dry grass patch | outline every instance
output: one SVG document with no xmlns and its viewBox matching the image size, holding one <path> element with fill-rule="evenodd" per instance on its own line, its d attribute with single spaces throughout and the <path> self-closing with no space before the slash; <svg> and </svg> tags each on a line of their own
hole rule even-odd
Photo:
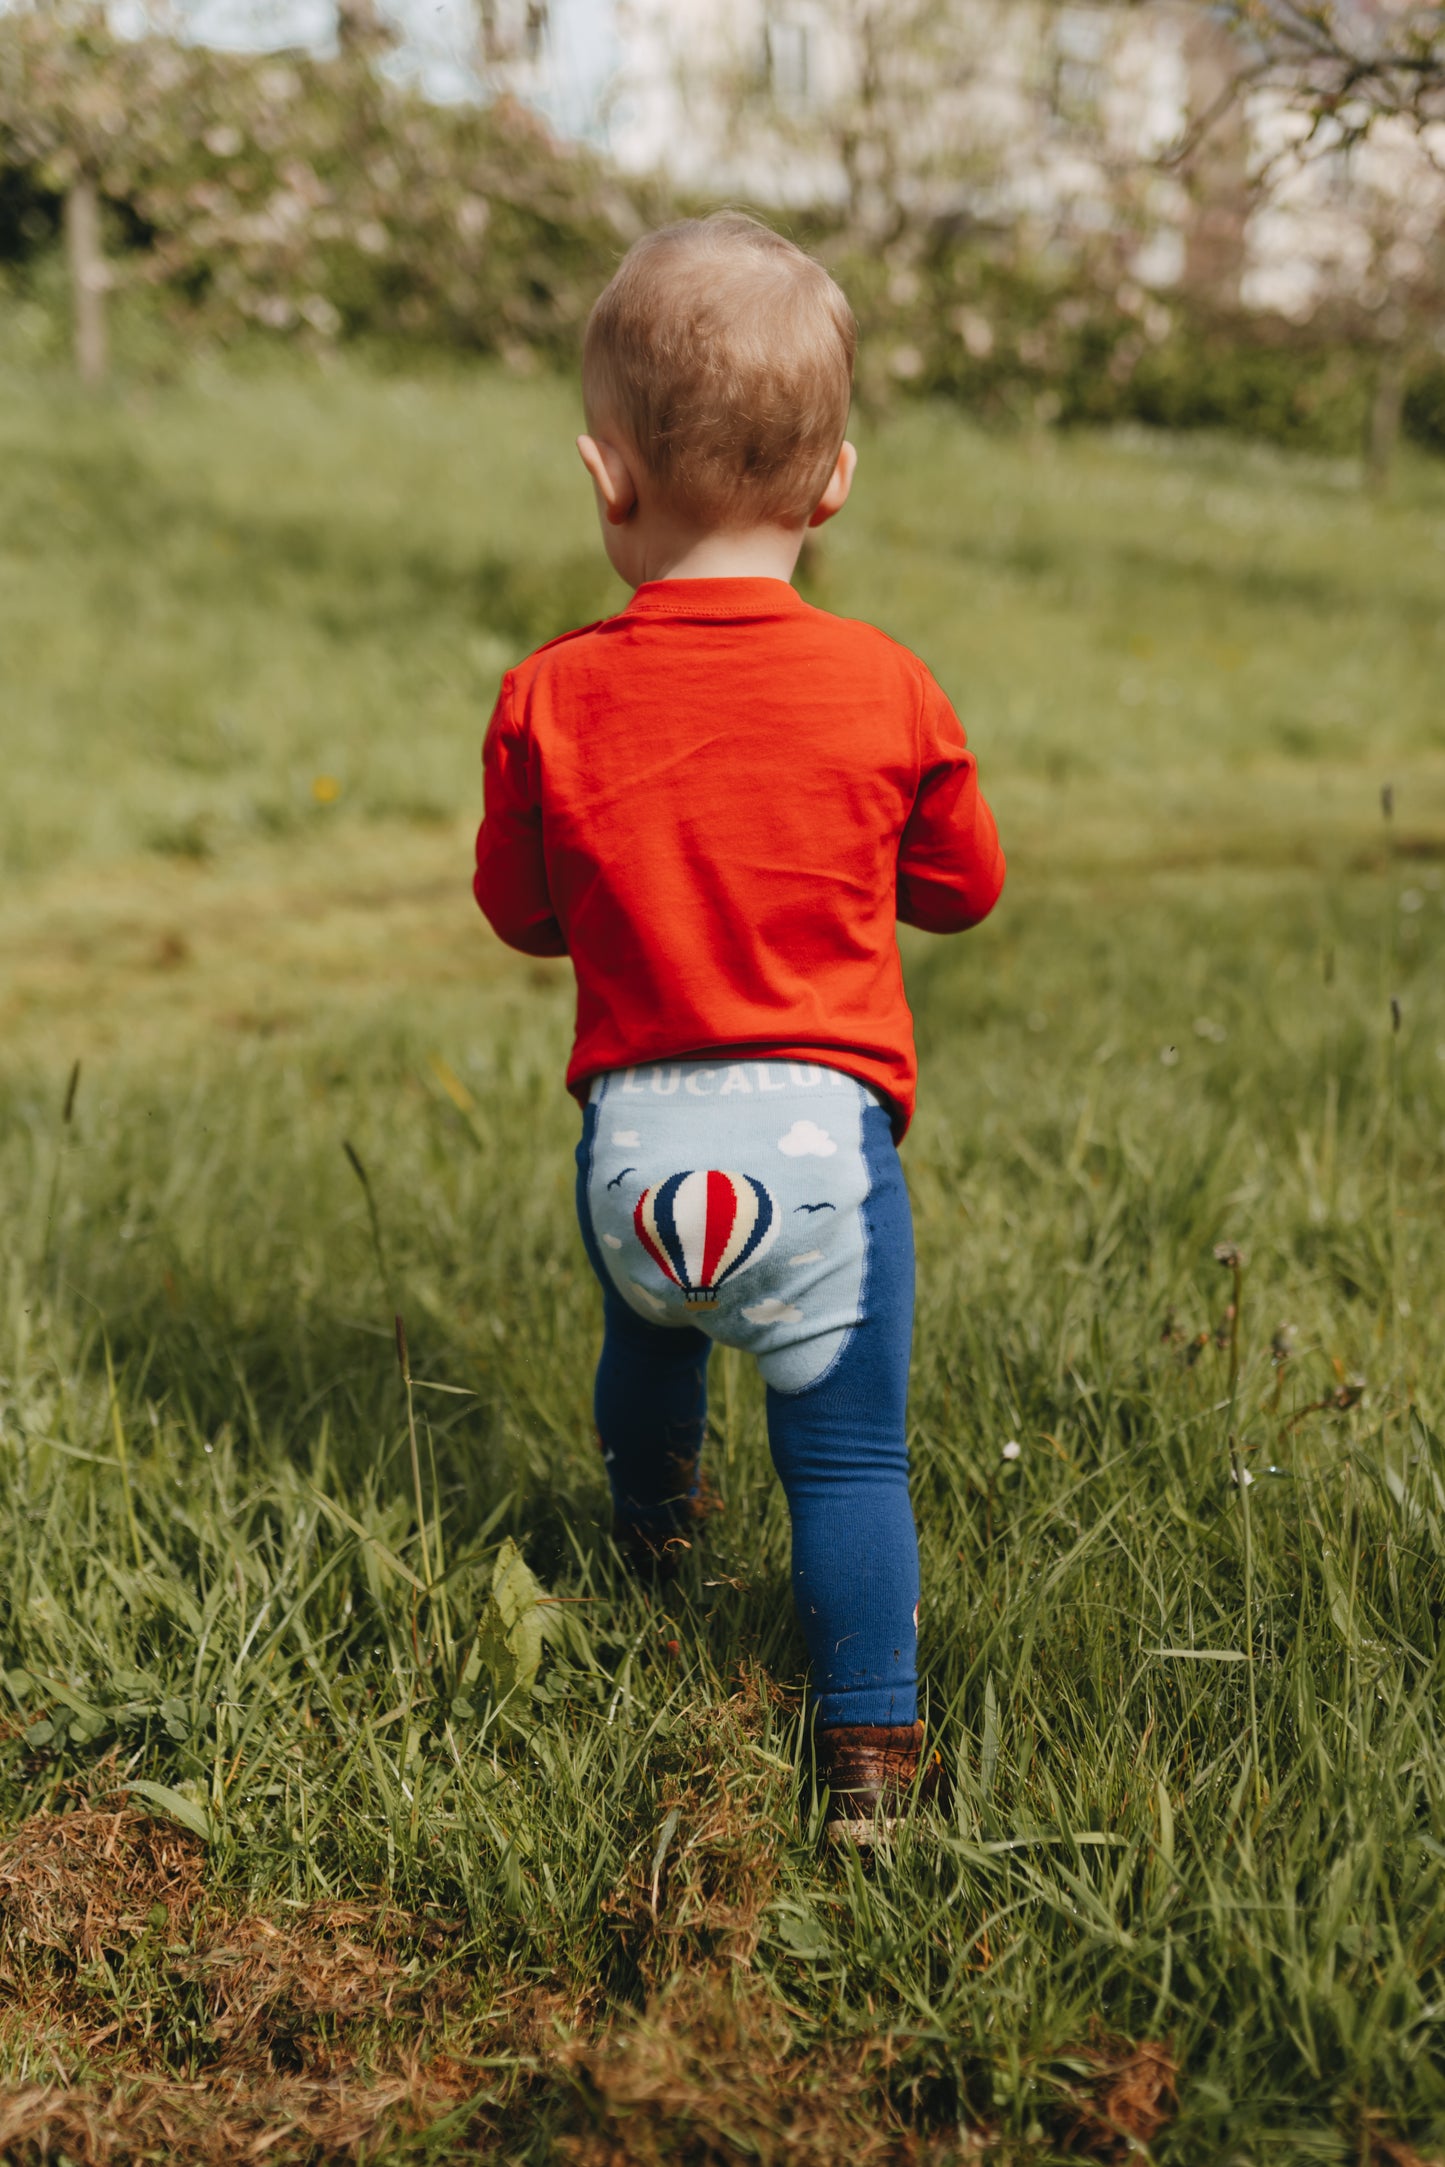
<svg viewBox="0 0 1445 2167">
<path fill-rule="evenodd" d="M 683 1968 L 749 1966 L 777 1883 L 782 1850 L 793 1834 L 795 1772 L 756 1740 L 764 1697 L 779 1699 L 778 1688 L 754 1669 L 746 1669 L 734 1696 L 699 1712 L 685 1739 L 665 1742 L 656 1753 L 657 1793 L 639 1814 L 628 1866 L 606 1903 L 606 1914 L 643 1985 L 653 1992 Z"/>
<path fill-rule="evenodd" d="M 967 2139 L 924 2137 L 908 2127 L 888 2091 L 889 2042 L 880 2038 L 807 2046 L 800 2044 L 781 2007 L 743 1975 L 683 1977 L 638 2019 L 573 2048 L 565 2061 L 575 2090 L 572 2126 L 558 2141 L 563 2156 L 583 2167 L 726 2167 L 739 2160 L 804 2167 L 834 2167 L 843 2159 L 858 2167 L 924 2167 L 971 2150 Z"/>
<path fill-rule="evenodd" d="M 27 2076 L 0 2097 L 0 2157 L 25 2163 L 64 2156 L 82 2167 L 153 2158 L 199 2167 L 230 2160 L 341 2161 L 381 2157 L 450 2114 L 460 2144 L 504 2144 L 545 2127 L 578 2167 L 736 2161 L 915 2163 L 950 2156 L 940 2141 L 918 2137 L 889 2093 L 890 2043 L 880 2038 L 807 2045 L 751 1968 L 776 1878 L 795 1776 L 756 1739 L 764 1684 L 748 1676 L 737 1693 L 660 1751 L 655 1784 L 638 1804 L 631 1858 L 607 1905 L 621 1972 L 648 1998 L 642 2012 L 604 2015 L 600 2000 L 531 1985 L 488 1999 L 466 1975 L 457 1927 L 382 1904 L 328 1903 L 286 1913 L 235 1910 L 203 1887 L 204 1849 L 198 1839 L 133 1809 L 84 1804 L 25 1823 L 0 1844 L 0 1974 L 9 2004 L 8 2061 Z"/>
<path fill-rule="evenodd" d="M 66 2157 L 83 2167 L 108 2167 L 112 2161 L 350 2160 L 405 2132 L 422 2128 L 478 2089 L 465 2060 L 441 2050 L 469 1988 L 459 1969 L 446 1968 L 456 1928 L 381 1904 L 317 1904 L 279 1918 L 231 1909 L 203 1889 L 204 1850 L 197 1838 L 127 1807 L 112 1812 L 89 1804 L 28 1820 L 0 1844 L 0 1983 L 7 2005 L 3 2040 L 12 2067 L 53 2069 L 53 2081 L 16 2083 L 0 2094 L 0 2157 L 18 2162 Z"/>
<path fill-rule="evenodd" d="M 216 1919 L 193 1955 L 178 1967 L 179 1976 L 198 1985 L 206 2006 L 210 2036 L 231 2057 L 261 2056 L 273 2067 L 326 2071 L 350 2059 L 346 2038 L 359 2026 L 391 2026 L 400 2020 L 419 2034 L 440 2035 L 461 1995 L 461 1980 L 441 1967 L 455 1934 L 444 1927 L 383 1906 L 327 1903 L 279 1922 L 259 1914 Z"/>
<path fill-rule="evenodd" d="M 259 1032 L 313 1025 L 319 1014 L 343 1021 L 390 989 L 396 994 L 492 987 L 519 999 L 538 985 L 538 967 L 510 954 L 488 933 L 468 894 L 468 870 L 474 822 L 424 827 L 396 821 L 307 834 L 279 843 L 250 843 L 200 863 L 144 857 L 15 878 L 0 899 L 0 1044 L 8 1070 L 27 1062 L 49 1067 L 57 1043 L 92 1066 Z M 388 869 L 384 882 L 377 879 L 378 849 Z"/>
<path fill-rule="evenodd" d="M 1078 2073 L 1068 2087 L 1068 2107 L 1062 2119 L 1064 2149 L 1094 2158 L 1121 2162 L 1148 2146 L 1169 2124 L 1177 2113 L 1179 2067 L 1170 2044 L 1151 2040 L 1133 2041 L 1098 2031 L 1088 2045 L 1065 2057 Z"/>
<path fill-rule="evenodd" d="M 198 1838 L 133 1808 L 79 1801 L 68 1811 L 35 1816 L 0 1841 L 0 2051 L 18 2079 L 0 2093 L 0 2157 L 21 2167 L 61 2157 L 83 2167 L 153 2159 L 197 2167 L 232 2161 L 345 2162 L 392 2157 L 445 2121 L 448 2156 L 546 2138 L 574 2167 L 719 2167 L 739 2159 L 797 2167 L 924 2167 L 992 2150 L 992 2132 L 923 2132 L 899 2062 L 905 2044 L 883 2031 L 840 2036 L 798 2022 L 753 1966 L 795 1809 L 793 1768 L 761 1742 L 764 1681 L 747 1674 L 738 1692 L 658 1748 L 653 1783 L 636 1805 L 630 1859 L 605 1906 L 619 1970 L 612 1997 L 520 1980 L 498 1992 L 471 1976 L 460 1926 L 381 1902 L 333 1902 L 281 1910 L 240 1909 L 204 1886 L 205 1850 Z M 1099 2035 L 1063 2061 L 1058 2141 L 1077 2153 L 1118 2160 L 1154 2139 L 1175 2113 L 1177 2068 L 1168 2048 Z M 1420 2167 L 1381 2138 L 1372 2156 L 1380 2167 Z"/>
<path fill-rule="evenodd" d="M 340 2162 L 377 2156 L 377 2146 L 405 2133 L 421 2129 L 456 2102 L 457 2092 L 415 2072 L 378 2080 L 279 2078 L 257 2080 L 244 2074 L 216 2072 L 194 2082 L 153 2074 L 114 2083 L 21 2087 L 0 2095 L 0 2156 L 19 2167 L 64 2156 L 78 2167 L 114 2167 L 114 2163 L 154 2160 L 190 2167 L 263 2159 L 273 2162 Z"/>
<path fill-rule="evenodd" d="M 1367 2112 L 1362 2119 L 1358 2156 L 1362 2167 L 1441 2167 L 1439 2154 L 1424 2155 L 1407 2142 L 1384 2127 L 1380 2117 Z"/>
<path fill-rule="evenodd" d="M 452 1923 L 418 1917 L 386 1903 L 319 1903 L 274 1918 L 257 1911 L 237 1912 L 203 1890 L 204 1848 L 197 1838 L 129 1807 L 113 1811 L 86 1805 L 26 1821 L 0 1845 L 0 1975 L 12 2007 L 92 2039 L 91 2019 L 117 1997 L 112 1962 L 148 1956 L 177 1998 L 192 1990 L 203 2016 L 197 2043 L 203 2052 L 281 2072 L 332 2071 L 350 2030 L 403 2023 L 437 2032 L 460 1997 L 462 1983 L 443 1964 L 458 1931 Z M 135 2022 L 111 2027 L 138 2053 L 153 2032 L 140 2011 Z"/>
<path fill-rule="evenodd" d="M 0 1842 L 0 1979 L 8 1979 L 9 1958 L 27 1951 L 45 1951 L 77 1963 L 93 1962 L 105 1952 L 119 1952 L 145 1935 L 161 1932 L 171 1941 L 187 1931 L 202 1900 L 203 1847 L 196 1838 L 127 1806 L 113 1811 L 87 1805 L 31 1818 Z"/>
</svg>

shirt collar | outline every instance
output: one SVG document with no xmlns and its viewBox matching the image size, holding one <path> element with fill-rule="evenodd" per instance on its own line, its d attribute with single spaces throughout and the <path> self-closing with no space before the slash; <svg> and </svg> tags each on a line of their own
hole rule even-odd
<svg viewBox="0 0 1445 2167">
<path fill-rule="evenodd" d="M 696 620 L 781 617 L 795 614 L 808 607 L 790 583 L 776 578 L 751 576 L 647 581 L 638 587 L 621 614 L 624 618 L 681 617 Z"/>
</svg>

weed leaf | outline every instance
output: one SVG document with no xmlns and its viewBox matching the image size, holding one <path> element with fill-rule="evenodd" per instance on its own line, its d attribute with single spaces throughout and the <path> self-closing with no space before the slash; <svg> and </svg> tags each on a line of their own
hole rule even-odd
<svg viewBox="0 0 1445 2167">
<path fill-rule="evenodd" d="M 212 1841 L 212 1829 L 209 1817 L 203 1808 L 173 1788 L 147 1779 L 131 1779 L 126 1787 L 130 1792 L 156 1808 L 163 1814 L 207 1842 Z"/>
<path fill-rule="evenodd" d="M 496 1702 L 530 1700 L 541 1658 L 545 1631 L 544 1592 L 511 1537 L 502 1543 L 494 1566 L 491 1587 L 463 1679 L 464 1686 L 480 1679 Z"/>
</svg>

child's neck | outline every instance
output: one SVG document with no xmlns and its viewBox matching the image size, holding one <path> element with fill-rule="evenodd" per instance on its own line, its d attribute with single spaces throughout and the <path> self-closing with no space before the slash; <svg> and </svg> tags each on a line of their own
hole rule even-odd
<svg viewBox="0 0 1445 2167">
<path fill-rule="evenodd" d="M 772 578 L 788 582 L 792 577 L 802 545 L 804 530 L 769 525 L 751 529 L 658 535 L 656 546 L 645 551 L 641 585 L 644 581 L 735 578 Z"/>
</svg>

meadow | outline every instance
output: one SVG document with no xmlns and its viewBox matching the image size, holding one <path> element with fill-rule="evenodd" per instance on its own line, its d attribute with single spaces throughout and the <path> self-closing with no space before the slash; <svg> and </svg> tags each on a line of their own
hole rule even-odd
<svg viewBox="0 0 1445 2167">
<path fill-rule="evenodd" d="M 803 568 L 814 600 L 876 621 L 924 654 L 965 718 L 1011 857 L 997 916 L 963 941 L 904 940 L 923 1065 L 919 1117 L 905 1147 L 921 1260 L 912 1417 L 928 1714 L 955 1796 L 870 1865 L 822 1858 L 806 1786 L 807 1677 L 787 1598 L 787 1528 L 747 1364 L 716 1361 L 708 1457 L 723 1509 L 665 1597 L 641 1592 L 615 1558 L 588 1407 L 599 1310 L 570 1214 L 569 975 L 500 950 L 467 890 L 481 735 L 500 669 L 551 631 L 617 605 L 570 442 L 574 393 L 552 379 L 198 363 L 174 383 L 90 402 L 18 368 L 0 384 L 0 1989 L 0 2156 L 18 2161 L 948 2162 L 1094 2158 L 1414 2167 L 1445 2149 L 1445 976 L 1445 468 L 1409 465 L 1388 505 L 1366 500 L 1354 470 L 1204 440 L 989 436 L 924 405 L 862 428 L 859 490 Z"/>
</svg>

